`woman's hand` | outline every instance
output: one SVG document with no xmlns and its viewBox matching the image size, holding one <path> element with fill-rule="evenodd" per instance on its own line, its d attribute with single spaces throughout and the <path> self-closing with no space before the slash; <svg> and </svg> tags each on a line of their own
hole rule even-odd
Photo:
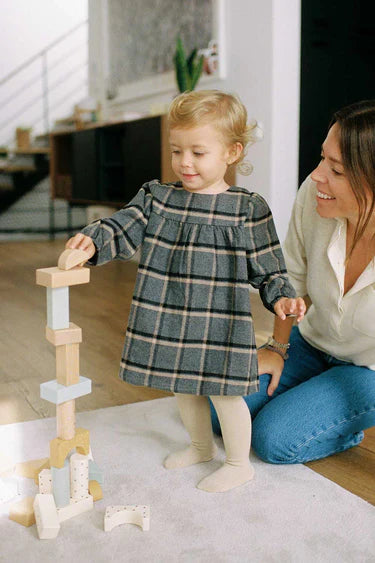
<svg viewBox="0 0 375 563">
<path fill-rule="evenodd" d="M 76 235 L 68 240 L 65 246 L 66 249 L 79 249 L 84 251 L 88 254 L 88 258 L 91 258 L 96 252 L 96 248 L 91 238 L 81 233 L 77 233 Z"/>
<path fill-rule="evenodd" d="M 279 354 L 268 349 L 264 348 L 265 349 L 259 349 L 257 354 L 258 356 L 258 369 L 259 375 L 266 374 L 271 374 L 271 380 L 267 390 L 267 394 L 271 397 L 278 386 L 284 366 L 284 362 L 283 358 Z"/>
<path fill-rule="evenodd" d="M 304 299 L 300 297 L 298 298 L 286 298 L 284 297 L 278 300 L 274 306 L 275 313 L 281 320 L 285 320 L 287 316 L 295 316 L 298 324 L 303 318 L 306 311 L 306 305 Z"/>
</svg>

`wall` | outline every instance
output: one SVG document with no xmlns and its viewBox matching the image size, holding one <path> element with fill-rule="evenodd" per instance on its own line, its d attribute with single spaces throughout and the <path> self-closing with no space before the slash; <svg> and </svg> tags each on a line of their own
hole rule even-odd
<svg viewBox="0 0 375 563">
<path fill-rule="evenodd" d="M 42 116 L 42 106 L 40 102 L 42 87 L 40 76 L 42 65 L 40 58 L 28 69 L 4 85 L 1 85 L 2 80 L 22 64 L 79 23 L 87 19 L 88 11 L 88 0 L 0 0 L 1 17 L 0 22 L 0 42 L 2 54 L 0 61 L 0 143 L 4 143 L 13 132 L 16 125 L 30 126 Z M 87 95 L 87 66 L 83 65 L 87 58 L 87 30 L 84 28 L 72 36 L 68 46 L 65 42 L 64 51 L 57 47 L 49 54 L 48 63 L 50 68 L 60 60 L 54 71 L 49 74 L 49 88 L 60 81 L 62 74 L 71 73 L 68 77 L 55 87 L 50 93 L 50 102 L 56 104 L 61 101 L 56 113 L 51 116 L 51 121 L 57 117 L 64 117 L 71 109 L 74 102 Z M 20 110 L 33 99 L 39 100 L 26 113 Z M 14 114 L 16 115 L 15 122 L 3 130 L 1 126 Z M 43 128 L 43 119 L 35 125 L 36 131 Z M 68 99 L 68 94 L 76 89 L 74 95 Z M 25 84 L 33 81 L 29 88 L 25 88 Z M 81 60 L 82 66 L 77 67 Z"/>
<path fill-rule="evenodd" d="M 273 211 L 280 239 L 284 240 L 294 198 L 297 190 L 298 150 L 300 20 L 300 1 L 296 0 L 220 0 L 223 11 L 222 19 L 225 25 L 227 70 L 226 78 L 205 83 L 201 80 L 200 87 L 218 88 L 239 94 L 247 108 L 250 117 L 254 117 L 263 124 L 264 140 L 250 148 L 248 158 L 254 166 L 254 173 L 248 177 L 238 176 L 238 183 L 249 189 L 261 193 L 267 200 Z M 103 24 L 106 20 L 106 0 L 89 0 L 90 28 L 90 91 L 95 95 L 104 94 L 108 68 L 106 36 Z M 175 91 L 172 87 L 157 94 L 144 92 L 139 88 L 135 99 L 110 104 L 109 113 L 116 111 L 149 111 L 152 106 L 169 102 Z"/>
</svg>

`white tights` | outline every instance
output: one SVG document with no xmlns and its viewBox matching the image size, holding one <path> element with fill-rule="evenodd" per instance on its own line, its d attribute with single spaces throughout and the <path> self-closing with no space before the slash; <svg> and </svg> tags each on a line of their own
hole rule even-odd
<svg viewBox="0 0 375 563">
<path fill-rule="evenodd" d="M 249 457 L 251 438 L 251 420 L 249 410 L 241 396 L 212 396 L 211 399 L 217 412 L 221 427 L 226 455 L 226 460 L 222 467 L 198 483 L 198 488 L 210 492 L 224 492 L 242 484 L 252 479 L 255 471 L 250 463 Z M 183 423 L 191 438 L 191 443 L 188 448 L 169 455 L 164 462 L 164 466 L 168 469 L 186 467 L 198 463 L 211 460 L 216 456 L 217 450 L 213 436 L 209 403 L 207 397 L 187 394 L 175 394 Z"/>
</svg>

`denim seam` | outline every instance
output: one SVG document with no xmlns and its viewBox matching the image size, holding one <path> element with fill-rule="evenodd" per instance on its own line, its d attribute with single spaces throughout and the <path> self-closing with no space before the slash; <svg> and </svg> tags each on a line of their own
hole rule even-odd
<svg viewBox="0 0 375 563">
<path fill-rule="evenodd" d="M 293 459 L 297 461 L 298 451 L 314 440 L 335 428 L 339 428 L 342 425 L 348 422 L 351 422 L 363 415 L 370 413 L 375 411 L 375 406 L 369 409 L 361 412 L 355 415 L 350 418 L 346 418 L 338 423 L 334 424 L 328 428 L 325 429 L 315 436 L 313 436 L 296 446 L 295 447 L 297 450 L 294 457 L 289 459 Z M 341 447 L 334 451 L 330 455 L 337 453 L 343 449 Z M 319 459 L 318 457 L 313 459 Z"/>
</svg>

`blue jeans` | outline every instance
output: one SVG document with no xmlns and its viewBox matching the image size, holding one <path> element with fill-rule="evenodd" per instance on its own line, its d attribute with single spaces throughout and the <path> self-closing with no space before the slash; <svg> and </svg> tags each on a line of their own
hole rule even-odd
<svg viewBox="0 0 375 563">
<path fill-rule="evenodd" d="M 267 394 L 267 388 L 271 378 L 268 374 L 260 375 L 260 388 L 257 393 L 244 397 L 253 418 L 252 443 L 253 450 L 264 461 L 277 464 L 286 464 L 301 463 L 319 459 L 345 450 L 359 444 L 363 438 L 363 430 L 375 425 L 375 371 L 339 360 L 312 347 L 301 336 L 298 327 L 293 327 L 290 340 L 289 357 L 286 361 L 279 385 L 271 398 Z M 211 404 L 213 430 L 220 435 L 220 426 L 214 409 Z"/>
</svg>

